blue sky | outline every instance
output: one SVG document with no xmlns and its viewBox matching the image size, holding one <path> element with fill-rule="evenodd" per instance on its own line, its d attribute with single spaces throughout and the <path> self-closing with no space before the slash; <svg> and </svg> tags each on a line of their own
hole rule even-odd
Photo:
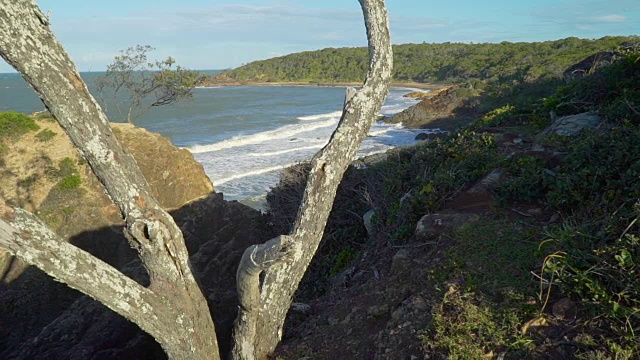
<svg viewBox="0 0 640 360">
<path fill-rule="evenodd" d="M 106 1 L 66 0 L 36 0 L 45 13 L 50 10 L 52 28 L 81 71 L 102 71 L 120 49 L 137 44 L 150 45 L 156 48 L 155 57 L 162 58 L 171 55 L 183 66 L 194 69 L 219 69 L 238 66 L 244 63 L 300 51 L 330 47 L 365 46 L 366 41 L 361 12 L 357 0 L 181 0 L 110 0 Z M 574 36 L 585 38 L 597 38 L 607 35 L 640 35 L 640 0 L 489 0 L 485 1 L 471 0 L 446 1 L 422 0 L 387 0 L 394 43 L 535 41 L 550 40 Z M 0 72 L 12 71 L 11 67 L 0 60 Z"/>
</svg>

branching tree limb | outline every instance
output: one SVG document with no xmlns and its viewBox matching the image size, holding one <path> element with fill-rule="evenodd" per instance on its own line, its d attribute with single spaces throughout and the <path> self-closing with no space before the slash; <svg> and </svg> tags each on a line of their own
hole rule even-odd
<svg viewBox="0 0 640 360">
<path fill-rule="evenodd" d="M 219 359 L 215 330 L 206 301 L 192 274 L 182 233 L 173 220 L 158 204 L 134 159 L 124 151 L 112 133 L 105 115 L 87 89 L 76 68 L 49 28 L 48 20 L 32 0 L 0 0 L 0 56 L 20 72 L 38 94 L 104 185 L 107 193 L 118 207 L 126 221 L 126 235 L 149 273 L 151 286 L 144 288 L 101 261 L 61 240 L 32 214 L 0 204 L 0 245 L 59 280 L 102 302 L 152 335 L 172 359 Z M 297 221 L 290 236 L 282 236 L 261 245 L 251 247 L 245 252 L 237 277 L 241 304 L 235 334 L 234 359 L 263 358 L 274 350 L 281 337 L 283 324 L 294 293 L 318 246 L 339 184 L 346 169 L 366 135 L 387 94 L 391 77 L 392 59 L 388 21 L 384 0 L 360 0 L 369 40 L 370 66 L 363 88 L 356 92 L 348 92 L 340 122 L 330 141 L 312 160 L 312 167 Z"/>
<path fill-rule="evenodd" d="M 57 280 L 69 286 L 93 297 L 111 309 L 143 326 L 143 330 L 155 336 L 162 331 L 157 328 L 160 324 L 156 314 L 166 306 L 153 292 L 125 276 L 113 267 L 90 254 L 66 242 L 53 232 L 34 215 L 22 209 L 15 209 L 5 205 L 0 201 L 0 246 L 7 249 L 27 263 L 35 264 L 45 272 Z"/>
<path fill-rule="evenodd" d="M 213 324 L 206 301 L 194 278 L 188 263 L 188 255 L 181 231 L 170 216 L 159 205 L 152 195 L 148 184 L 134 159 L 124 151 L 112 133 L 106 116 L 88 91 L 75 66 L 49 28 L 48 23 L 42 20 L 42 13 L 33 0 L 0 0 L 0 55 L 22 75 L 38 94 L 47 108 L 55 117 L 105 187 L 107 193 L 119 208 L 127 224 L 127 236 L 131 244 L 137 251 L 150 276 L 151 283 L 149 289 L 162 298 L 169 312 L 155 314 L 165 321 L 166 334 L 174 331 L 177 323 L 182 325 L 183 331 L 174 338 L 174 334 L 155 338 L 172 358 L 210 359 L 218 357 L 218 348 Z M 138 322 L 128 314 L 118 312 L 122 315 L 135 322 L 144 329 L 145 325 Z M 101 294 L 87 293 L 92 297 L 99 298 Z M 23 257 L 29 261 L 39 259 Z M 42 264 L 30 263 L 42 268 Z M 143 313 L 144 307 L 136 310 Z"/>
<path fill-rule="evenodd" d="M 258 266 L 266 273 L 258 296 L 255 292 L 259 274 L 263 271 L 253 271 L 251 276 L 239 276 L 247 271 L 243 266 L 256 267 L 245 258 L 253 253 L 248 249 L 238 271 L 238 287 L 247 289 L 241 296 L 241 304 L 249 303 L 254 307 L 247 309 L 242 305 L 235 330 L 236 346 L 233 351 L 234 359 L 251 359 L 262 358 L 273 351 L 281 338 L 285 318 L 291 304 L 294 293 L 321 241 L 326 223 L 331 210 L 338 186 L 347 168 L 367 134 L 387 95 L 391 79 L 393 62 L 387 11 L 383 0 L 359 0 L 364 14 L 369 46 L 370 67 L 363 88 L 356 92 L 349 91 L 346 97 L 343 112 L 338 126 L 327 145 L 313 157 L 311 164 L 311 170 L 301 206 L 287 247 L 291 261 L 279 261 L 268 267 Z M 247 332 L 254 332 L 258 334 L 251 349 L 240 345 L 239 340 L 249 336 Z M 260 316 L 255 316 L 255 301 L 260 298 L 259 311 Z M 252 319 L 257 319 L 257 324 L 244 324 Z"/>
</svg>

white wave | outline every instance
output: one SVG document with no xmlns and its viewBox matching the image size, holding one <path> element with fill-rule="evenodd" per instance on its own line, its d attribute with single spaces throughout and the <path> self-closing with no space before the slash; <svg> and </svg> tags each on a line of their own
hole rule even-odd
<svg viewBox="0 0 640 360">
<path fill-rule="evenodd" d="M 393 90 L 405 91 L 414 92 L 419 92 L 428 93 L 432 91 L 433 90 L 427 89 L 418 88 L 406 87 L 394 87 Z"/>
<path fill-rule="evenodd" d="M 298 151 L 314 149 L 319 149 L 323 147 L 326 143 L 327 142 L 322 142 L 324 143 L 309 146 L 296 148 L 277 151 L 269 152 L 251 153 L 247 154 L 250 156 L 257 157 L 267 157 L 276 156 L 293 152 L 298 152 Z"/>
<path fill-rule="evenodd" d="M 194 88 L 199 89 L 217 89 L 223 87 L 221 86 L 197 86 Z"/>
<path fill-rule="evenodd" d="M 308 116 L 298 117 L 299 120 L 308 121 L 317 120 L 325 118 L 330 118 L 339 117 L 342 115 L 342 111 L 337 111 L 329 113 Z"/>
<path fill-rule="evenodd" d="M 236 136 L 230 139 L 224 140 L 217 143 L 206 145 L 195 145 L 187 149 L 195 154 L 198 153 L 212 152 L 230 148 L 259 143 L 270 140 L 287 138 L 297 134 L 315 130 L 317 129 L 336 125 L 338 119 L 330 119 L 324 121 L 307 124 L 302 124 L 286 125 L 279 128 L 250 135 Z"/>
<path fill-rule="evenodd" d="M 257 169 L 242 173 L 232 175 L 224 178 L 211 180 L 215 186 L 223 184 L 230 181 L 235 180 L 242 178 L 259 175 L 275 171 L 284 169 L 291 166 L 296 163 L 287 164 Z"/>
<path fill-rule="evenodd" d="M 375 130 L 370 130 L 368 134 L 369 137 L 379 137 L 384 136 L 393 128 L 385 128 L 387 129 Z"/>
</svg>

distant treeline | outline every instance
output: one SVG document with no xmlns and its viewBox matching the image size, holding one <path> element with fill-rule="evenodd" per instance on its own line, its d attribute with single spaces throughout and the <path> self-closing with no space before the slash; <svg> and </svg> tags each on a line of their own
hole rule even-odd
<svg viewBox="0 0 640 360">
<path fill-rule="evenodd" d="M 572 37 L 560 40 L 540 42 L 508 42 L 475 44 L 453 43 L 429 44 L 406 44 L 393 46 L 395 59 L 394 80 L 400 82 L 445 83 L 455 83 L 477 80 L 489 82 L 522 81 L 527 82 L 550 78 L 559 78 L 567 67 L 597 52 L 617 50 L 626 43 L 636 43 L 640 40 L 639 36 L 621 37 L 608 36 L 597 40 L 583 39 Z M 330 48 L 321 50 L 297 53 L 261 61 L 256 61 L 232 70 L 225 71 L 214 77 L 212 81 L 225 82 L 317 82 L 321 83 L 342 82 L 356 82 L 364 79 L 368 64 L 366 48 Z"/>
</svg>

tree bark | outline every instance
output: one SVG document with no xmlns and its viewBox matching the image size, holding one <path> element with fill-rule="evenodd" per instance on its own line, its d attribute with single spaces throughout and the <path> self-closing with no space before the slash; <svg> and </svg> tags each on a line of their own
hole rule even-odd
<svg viewBox="0 0 640 360">
<path fill-rule="evenodd" d="M 347 94 L 341 119 L 328 144 L 314 156 L 311 162 L 311 170 L 300 209 L 293 229 L 284 246 L 278 238 L 264 244 L 262 248 L 252 247 L 245 252 L 238 273 L 238 285 L 241 305 L 234 333 L 235 343 L 232 358 L 248 360 L 264 358 L 274 351 L 282 336 L 283 325 L 292 301 L 293 295 L 320 243 L 328 217 L 332 208 L 338 186 L 347 168 L 368 132 L 387 95 L 392 73 L 392 53 L 387 13 L 384 0 L 359 0 L 364 14 L 369 46 L 370 66 L 364 85 L 359 91 Z M 264 263 L 256 260 L 256 251 L 270 252 L 277 261 Z M 259 277 L 261 272 L 265 272 L 261 287 Z M 251 342 L 246 340 L 252 338 L 256 339 Z"/>
<path fill-rule="evenodd" d="M 116 306 L 111 308 L 146 330 L 151 326 L 158 327 L 152 334 L 172 359 L 219 359 L 214 327 L 206 301 L 189 267 L 188 256 L 182 233 L 173 220 L 159 205 L 152 195 L 149 186 L 134 159 L 124 151 L 113 135 L 106 116 L 89 93 L 76 68 L 49 28 L 49 20 L 32 0 L 0 0 L 0 55 L 22 75 L 38 94 L 47 108 L 54 116 L 104 185 L 107 193 L 119 208 L 127 224 L 127 239 L 137 251 L 150 276 L 151 283 L 148 289 L 164 307 L 165 313 L 146 314 L 148 308 L 144 306 L 133 308 L 128 312 Z M 29 263 L 50 272 L 52 268 L 42 261 L 47 257 L 62 256 L 50 251 L 72 251 L 67 247 L 51 247 L 38 250 L 33 246 L 19 252 L 16 246 L 33 242 L 4 224 L 5 246 Z M 102 288 L 85 285 L 80 290 L 98 300 L 111 294 L 101 294 Z M 115 282 L 122 281 L 122 273 L 102 272 L 105 281 Z M 48 256 L 30 256 L 30 251 L 45 251 Z M 160 324 L 152 325 L 152 316 L 157 317 Z M 176 324 L 180 324 L 181 331 L 176 331 Z M 88 267 L 89 272 L 98 271 Z M 8 243 L 17 244 L 9 248 Z M 27 217 L 19 218 L 27 222 Z M 27 223 L 36 226 L 33 221 Z"/>
<path fill-rule="evenodd" d="M 146 289 L 89 254 L 67 244 L 30 213 L 0 204 L 0 245 L 29 263 L 38 267 L 57 279 L 102 302 L 152 335 L 172 359 L 219 359 L 215 330 L 206 301 L 192 274 L 182 233 L 173 220 L 158 204 L 134 159 L 122 149 L 112 133 L 105 115 L 88 91 L 74 65 L 49 28 L 49 21 L 32 0 L 0 0 L 0 56 L 20 72 L 41 98 L 104 185 L 107 193 L 119 208 L 126 221 L 128 241 L 137 251 L 150 276 L 150 286 Z M 369 44 L 370 66 L 363 88 L 347 95 L 339 124 L 330 141 L 312 160 L 312 168 L 298 217 L 290 236 L 282 236 L 261 245 L 251 247 L 245 252 L 237 277 L 241 304 L 235 334 L 234 359 L 263 358 L 274 350 L 281 337 L 283 324 L 294 293 L 320 242 L 340 180 L 368 131 L 387 94 L 392 71 L 392 55 L 385 0 L 359 0 L 364 14 Z"/>
</svg>

